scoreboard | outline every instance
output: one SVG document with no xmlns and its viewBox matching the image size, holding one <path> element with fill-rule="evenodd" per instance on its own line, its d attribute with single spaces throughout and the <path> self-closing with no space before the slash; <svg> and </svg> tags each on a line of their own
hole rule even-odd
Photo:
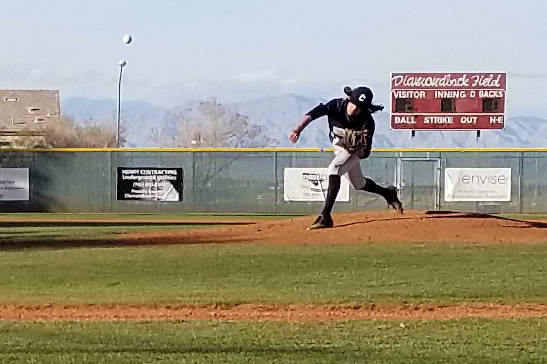
<svg viewBox="0 0 547 364">
<path fill-rule="evenodd" d="M 505 124 L 506 84 L 506 73 L 391 73 L 391 128 L 396 129 L 421 130 L 464 130 L 503 129 Z"/>
</svg>

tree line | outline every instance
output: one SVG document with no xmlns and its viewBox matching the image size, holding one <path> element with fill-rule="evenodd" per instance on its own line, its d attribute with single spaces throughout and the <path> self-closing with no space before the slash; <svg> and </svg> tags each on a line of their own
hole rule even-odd
<svg viewBox="0 0 547 364">
<path fill-rule="evenodd" d="M 273 137 L 268 135 L 262 126 L 250 120 L 248 116 L 242 115 L 213 99 L 200 102 L 195 106 L 185 110 L 177 116 L 174 128 L 168 129 L 153 128 L 149 139 L 159 147 L 190 147 L 194 148 L 211 147 L 258 147 L 275 146 L 280 142 Z M 33 148 L 37 147 L 46 148 L 81 147 L 105 148 L 117 146 L 116 136 L 117 132 L 115 127 L 106 123 L 87 123 L 82 126 L 69 117 L 64 116 L 48 122 L 33 130 L 39 136 L 22 136 L 14 139 L 11 146 L 18 148 Z M 126 124 L 122 123 L 120 131 L 120 146 L 126 146 L 127 142 Z"/>
</svg>

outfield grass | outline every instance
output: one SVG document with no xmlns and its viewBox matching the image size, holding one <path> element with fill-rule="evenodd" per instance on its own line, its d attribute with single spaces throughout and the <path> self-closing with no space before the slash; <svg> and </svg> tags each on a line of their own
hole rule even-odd
<svg viewBox="0 0 547 364">
<path fill-rule="evenodd" d="M 547 303 L 547 244 L 531 244 L 317 244 L 270 245 L 238 244 L 227 245 L 215 244 L 203 245 L 53 249 L 28 249 L 0 251 L 0 303 L 25 304 L 64 303 L 83 304 L 91 303 L 98 304 L 179 304 L 198 305 L 221 304 L 232 305 L 244 303 L 285 304 L 293 303 L 306 304 L 433 303 L 437 304 L 465 302 Z"/>
<path fill-rule="evenodd" d="M 4 221 L 0 228 L 0 304 L 31 305 L 57 304 L 234 305 L 242 303 L 265 304 L 363 304 L 448 304 L 490 302 L 514 304 L 547 302 L 547 244 L 422 244 L 224 244 L 117 247 L 67 247 L 50 243 L 57 241 L 108 238 L 117 233 L 192 228 L 199 225 L 164 225 L 159 220 L 183 219 L 203 221 L 204 216 L 141 214 L 89 214 L 81 215 L 23 214 L 21 218 L 52 219 L 105 219 L 104 225 L 60 224 L 12 225 Z M 189 322 L 18 322 L 0 321 L 0 362 L 96 363 L 173 362 L 209 363 L 214 362 L 288 362 L 301 363 L 364 362 L 412 363 L 433 362 L 498 362 L 547 363 L 547 319 L 463 319 L 446 321 L 361 321 L 310 323 L 193 321 Z M 130 220 L 136 223 L 109 226 L 111 218 Z M 211 214 L 209 222 L 220 221 L 219 216 Z M 250 215 L 229 217 L 247 221 Z"/>
<path fill-rule="evenodd" d="M 130 233 L 138 233 L 162 231 L 163 232 L 202 228 L 211 226 L 203 225 L 181 225 L 159 224 L 155 225 L 131 224 L 115 224 L 108 222 L 103 225 L 96 224 L 92 226 L 75 224 L 71 226 L 55 223 L 49 223 L 38 226 L 26 227 L 17 226 L 0 229 L 0 249 L 4 246 L 14 247 L 18 244 L 25 246 L 31 245 L 42 246 L 42 245 L 49 246 L 57 242 L 76 241 L 91 241 L 102 240 L 107 241 L 119 234 Z"/>
<path fill-rule="evenodd" d="M 260 363 L 283 362 L 304 363 L 373 362 L 406 363 L 440 362 L 445 363 L 480 363 L 485 362 L 508 363 L 536 363 L 547 362 L 547 321 L 542 319 L 508 320 L 463 319 L 447 321 L 360 321 L 329 323 L 227 322 L 202 321 L 184 322 L 112 323 L 60 322 L 54 323 L 0 322 L 0 362 L 95 363 L 124 363 L 147 362 L 178 363 L 182 362 L 201 363 L 221 362 L 226 363 Z"/>
<path fill-rule="evenodd" d="M 161 232 L 178 231 L 192 229 L 207 228 L 220 225 L 224 222 L 236 224 L 274 218 L 279 219 L 294 217 L 294 215 L 282 215 L 230 214 L 123 214 L 66 214 L 44 213 L 13 213 L 9 214 L 0 214 L 0 249 L 4 247 L 31 246 L 57 246 L 61 243 L 66 243 L 70 246 L 92 241 L 105 241 L 106 243 L 117 235 L 127 233 Z"/>
<path fill-rule="evenodd" d="M 132 220 L 144 222 L 158 220 L 185 220 L 214 221 L 222 218 L 232 220 L 267 219 L 286 218 L 304 215 L 300 214 L 266 214 L 244 213 L 28 213 L 0 213 L 0 220 L 23 220 L 27 219 L 42 220 L 90 220 L 101 220 L 108 221 L 120 219 L 121 220 Z"/>
</svg>

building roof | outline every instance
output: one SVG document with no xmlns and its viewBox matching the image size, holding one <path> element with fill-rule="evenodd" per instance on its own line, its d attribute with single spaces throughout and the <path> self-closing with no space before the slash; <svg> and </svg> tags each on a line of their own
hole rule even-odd
<svg viewBox="0 0 547 364">
<path fill-rule="evenodd" d="M 33 130 L 53 119 L 60 118 L 60 103 L 58 90 L 0 90 L 0 131 L 9 132 L 15 132 L 23 130 Z"/>
</svg>

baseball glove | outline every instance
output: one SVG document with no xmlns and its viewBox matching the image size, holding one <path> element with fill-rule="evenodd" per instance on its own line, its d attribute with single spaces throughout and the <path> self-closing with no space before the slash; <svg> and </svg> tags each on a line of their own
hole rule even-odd
<svg viewBox="0 0 547 364">
<path fill-rule="evenodd" d="M 342 139 L 342 144 L 348 151 L 357 153 L 360 159 L 366 158 L 370 153 L 370 148 L 368 134 L 368 130 L 359 130 L 345 129 L 344 136 Z"/>
</svg>

